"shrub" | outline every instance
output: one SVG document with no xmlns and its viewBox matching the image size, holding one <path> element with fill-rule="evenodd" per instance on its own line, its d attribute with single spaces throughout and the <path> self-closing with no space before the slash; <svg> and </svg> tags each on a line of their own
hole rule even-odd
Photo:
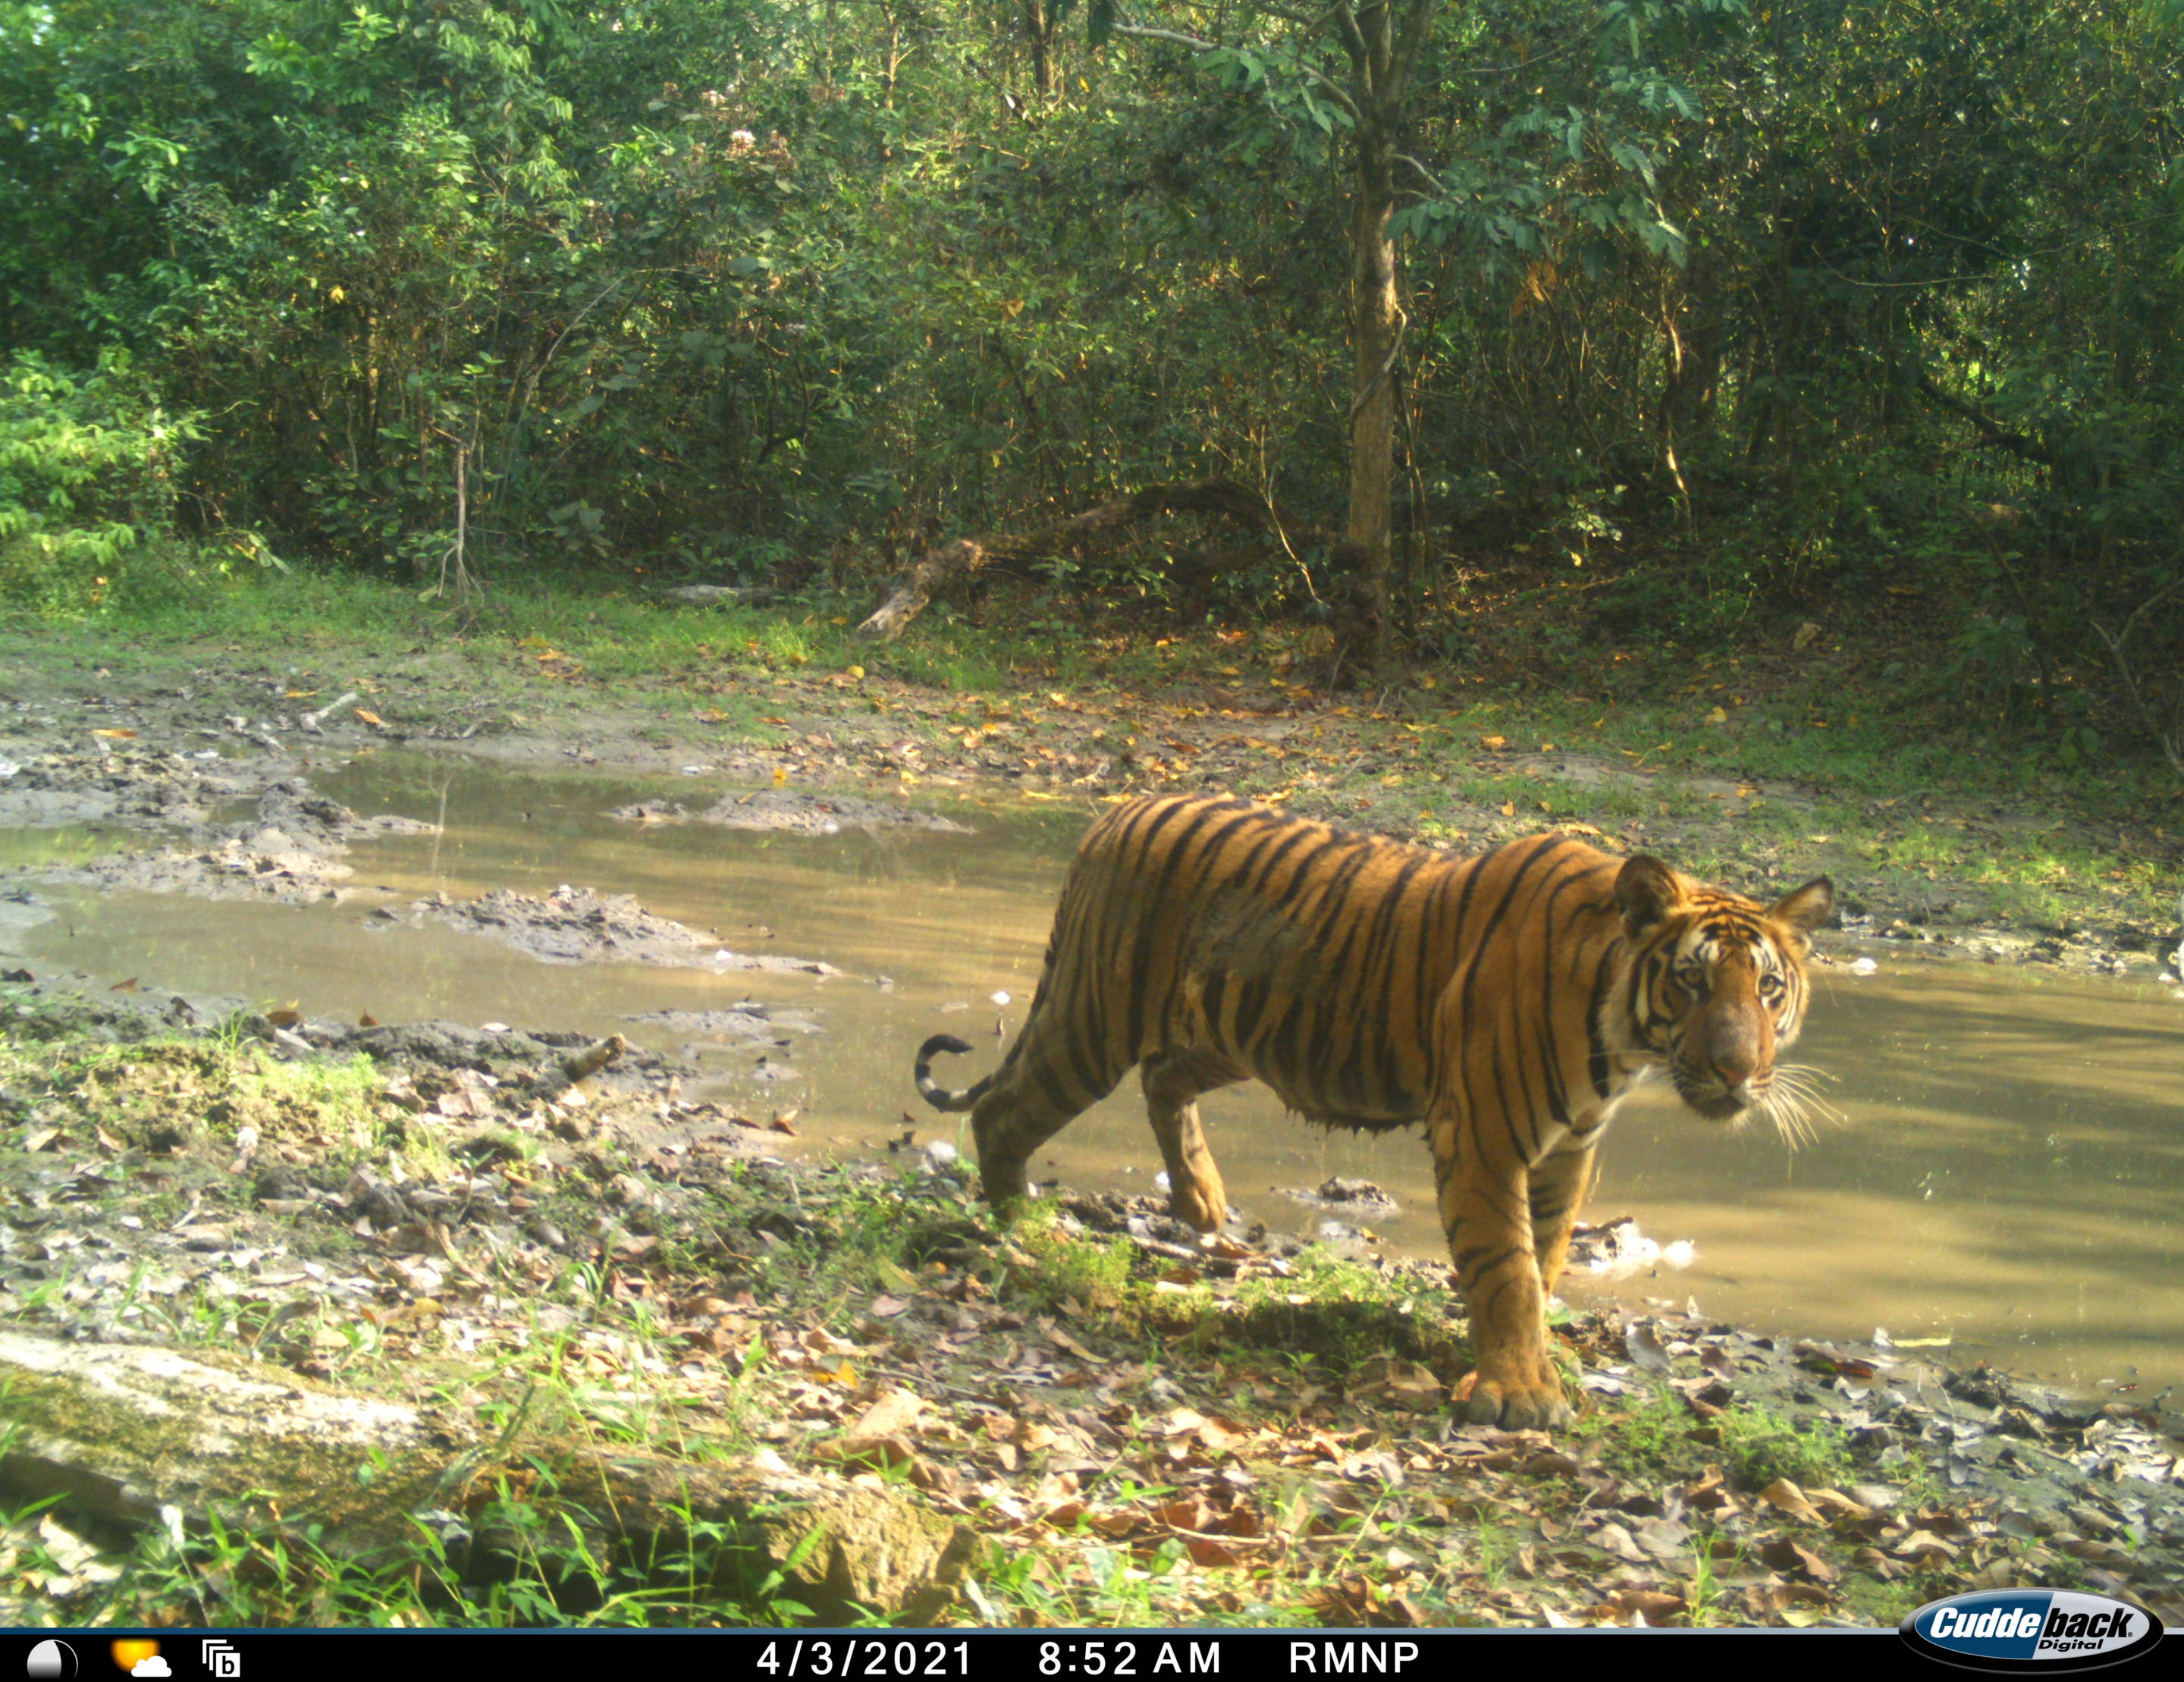
<svg viewBox="0 0 2184 1682">
<path fill-rule="evenodd" d="M 172 525 L 180 448 L 201 436 L 197 415 L 169 413 L 149 383 L 133 370 L 125 351 L 103 353 L 95 371 L 81 375 L 55 367 L 36 354 L 18 354 L 0 376 L 0 595 L 48 605 L 97 605 L 103 600 L 128 554 Z"/>
</svg>

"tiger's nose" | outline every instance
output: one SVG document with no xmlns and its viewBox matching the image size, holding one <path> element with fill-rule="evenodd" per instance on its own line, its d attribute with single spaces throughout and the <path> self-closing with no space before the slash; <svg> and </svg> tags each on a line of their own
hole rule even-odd
<svg viewBox="0 0 2184 1682">
<path fill-rule="evenodd" d="M 1716 1023 L 1708 1037 L 1708 1060 L 1724 1086 L 1733 1091 L 1742 1089 L 1758 1068 L 1762 1054 L 1755 1036 L 1741 1023 Z"/>
<path fill-rule="evenodd" d="M 1748 1056 L 1737 1053 L 1725 1055 L 1718 1055 L 1712 1060 L 1715 1072 L 1725 1086 L 1734 1091 L 1744 1089 L 1756 1069 L 1756 1061 Z"/>
</svg>

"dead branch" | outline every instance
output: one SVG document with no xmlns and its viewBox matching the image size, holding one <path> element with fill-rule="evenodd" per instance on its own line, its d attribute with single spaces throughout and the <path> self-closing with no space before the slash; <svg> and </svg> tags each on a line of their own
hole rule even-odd
<svg viewBox="0 0 2184 1682">
<path fill-rule="evenodd" d="M 928 549 L 915 564 L 894 580 L 888 599 L 858 627 L 859 634 L 888 640 L 898 635 L 942 589 L 996 562 L 1022 563 L 1077 554 L 1088 541 L 1162 514 L 1191 513 L 1217 515 L 1271 535 L 1286 545 L 1292 522 L 1262 495 L 1234 481 L 1212 480 L 1155 484 L 1033 532 L 959 537 Z M 1342 542 L 1314 533 L 1314 538 L 1339 549 Z"/>
<path fill-rule="evenodd" d="M 2144 696 L 2124 649 L 2126 643 L 2145 615 L 2184 590 L 2184 577 L 2179 577 L 2139 604 L 2117 632 L 2112 633 L 2098 621 L 2089 621 L 2094 632 L 2109 649 L 2125 690 L 2148 733 L 2160 748 L 2169 766 L 2179 777 L 2184 777 L 2184 700 L 2180 700 L 2176 728 L 2164 727 Z"/>
</svg>

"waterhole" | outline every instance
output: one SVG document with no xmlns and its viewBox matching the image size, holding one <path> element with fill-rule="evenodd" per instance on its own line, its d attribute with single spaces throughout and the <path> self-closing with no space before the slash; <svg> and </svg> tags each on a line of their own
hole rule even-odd
<svg viewBox="0 0 2184 1682">
<path fill-rule="evenodd" d="M 351 898 L 309 906 L 214 904 L 170 895 L 51 896 L 61 916 L 14 937 L 19 950 L 98 975 L 265 1001 L 297 1001 L 308 1014 L 622 1031 L 691 1057 L 728 1089 L 799 1110 L 797 1150 L 879 1154 L 906 1128 L 969 1149 L 957 1118 L 924 1107 L 910 1084 L 911 1052 L 930 1033 L 954 1032 L 978 1048 L 943 1072 L 960 1086 L 989 1068 L 1023 1020 L 1067 859 L 1093 810 L 1088 803 L 995 804 L 950 790 L 927 790 L 923 805 L 972 827 L 971 834 L 854 827 L 817 836 L 628 823 L 607 814 L 635 800 L 707 805 L 719 793 L 586 777 L 543 777 L 383 755 L 322 779 L 322 790 L 365 812 L 391 811 L 442 824 L 439 834 L 379 838 L 356 847 Z M 1613 1128 L 1588 1218 L 1632 1216 L 1663 1245 L 1687 1241 L 1691 1259 L 1609 1284 L 1573 1279 L 1568 1295 L 1686 1306 L 1760 1329 L 1800 1336 L 1947 1339 L 1953 1365 L 1986 1358 L 2022 1375 L 2087 1390 L 2133 1384 L 2151 1395 L 2184 1373 L 2184 1005 L 2158 984 L 2064 979 L 2020 968 L 1914 961 L 1883 950 L 1877 974 L 1820 967 L 1799 1060 L 1826 1071 L 1837 1119 L 1798 1150 L 1758 1128 L 1728 1132 L 1651 1091 L 1634 1100 Z M 1330 1213 L 1291 1195 L 1337 1175 L 1376 1182 L 1398 1206 L 1351 1223 L 1346 1243 L 1408 1255 L 1440 1253 L 1427 1150 L 1416 1133 L 1368 1138 L 1322 1133 L 1290 1117 L 1262 1088 L 1212 1094 L 1202 1107 L 1232 1196 L 1248 1219 L 1312 1234 Z M 835 976 L 545 963 L 443 927 L 374 927 L 370 905 L 504 888 L 544 893 L 564 883 L 627 894 L 741 951 L 823 960 Z M 1131 1082 L 1054 1139 L 1034 1172 L 1087 1189 L 1149 1189 L 1160 1163 Z M 822 1029 L 753 1069 L 751 1048 L 630 1017 L 666 1010 L 714 1010 L 745 997 L 807 1013 Z M 40 858 L 99 849 L 103 838 L 48 833 L 36 844 Z"/>
</svg>

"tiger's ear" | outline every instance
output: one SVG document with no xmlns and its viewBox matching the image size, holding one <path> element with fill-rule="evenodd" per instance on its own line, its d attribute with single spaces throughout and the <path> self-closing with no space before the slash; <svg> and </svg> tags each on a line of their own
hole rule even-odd
<svg viewBox="0 0 2184 1682">
<path fill-rule="evenodd" d="M 1772 921 L 1786 925 L 1807 936 L 1827 922 L 1835 914 L 1835 896 L 1831 879 L 1823 876 L 1802 886 L 1777 902 L 1768 913 Z"/>
<path fill-rule="evenodd" d="M 1641 855 L 1626 860 L 1616 881 L 1615 894 L 1627 935 L 1634 938 L 1663 922 L 1685 899 L 1682 884 L 1675 872 L 1659 860 Z"/>
</svg>

